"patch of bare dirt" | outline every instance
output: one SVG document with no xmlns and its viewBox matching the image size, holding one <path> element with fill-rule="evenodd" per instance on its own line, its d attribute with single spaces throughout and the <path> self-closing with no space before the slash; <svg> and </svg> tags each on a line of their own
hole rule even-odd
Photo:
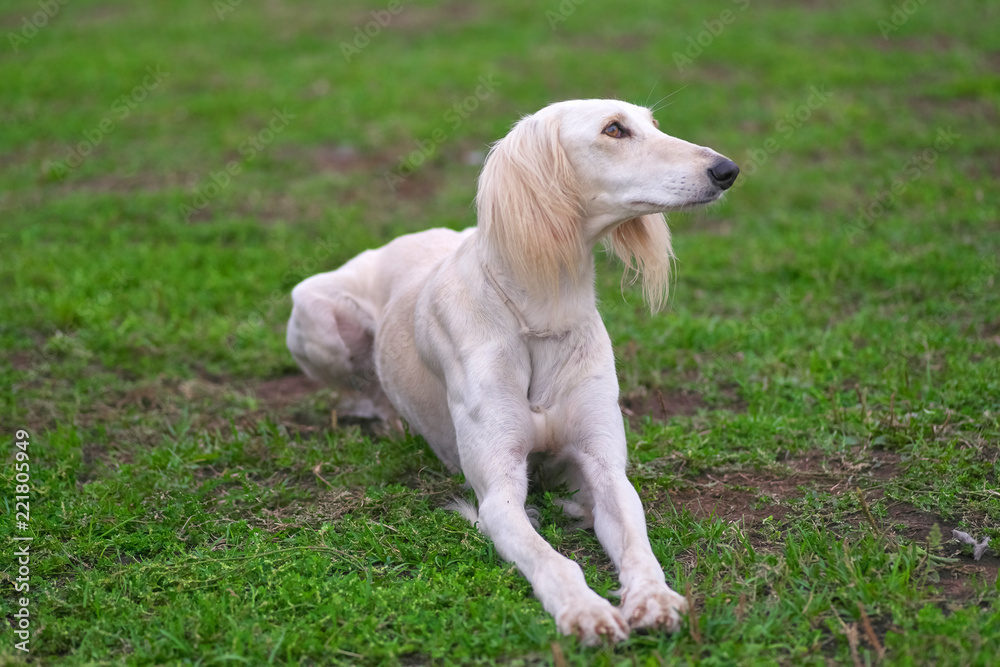
<svg viewBox="0 0 1000 667">
<path fill-rule="evenodd" d="M 237 425 L 249 428 L 268 415 L 274 416 L 290 433 L 307 434 L 323 430 L 331 425 L 330 400 L 325 400 L 330 392 L 321 384 L 302 374 L 298 374 L 243 384 L 231 384 L 223 382 L 220 386 L 225 386 L 231 391 L 250 395 L 257 399 L 258 404 L 256 409 L 247 411 L 235 420 Z"/>
<path fill-rule="evenodd" d="M 134 174 L 106 173 L 87 178 L 68 178 L 59 185 L 61 192 L 69 194 L 80 190 L 86 190 L 95 192 L 121 194 L 154 193 L 170 188 L 183 188 L 192 187 L 191 175 L 178 173 L 160 173 L 149 171 L 144 171 Z"/>
<path fill-rule="evenodd" d="M 973 560 L 963 548 L 953 540 L 942 545 L 942 551 L 939 555 L 958 560 L 958 563 L 939 568 L 940 584 L 942 591 L 943 602 L 959 602 L 973 597 L 976 593 L 974 583 L 976 579 L 989 583 L 995 581 L 1000 575 L 1000 559 L 995 555 L 997 550 L 988 550 L 979 561 Z M 948 530 L 943 530 L 946 539 L 950 536 Z"/>
<path fill-rule="evenodd" d="M 996 106 L 988 101 L 983 99 L 967 97 L 938 97 L 922 95 L 908 97 L 907 104 L 908 108 L 926 120 L 939 120 L 943 117 L 953 118 L 958 117 L 973 119 L 984 123 L 995 124 L 998 119 L 998 111 Z M 989 158 L 992 154 L 984 151 L 982 158 Z"/>
<path fill-rule="evenodd" d="M 262 510 L 263 516 L 256 517 L 248 515 L 245 519 L 271 533 L 288 528 L 312 525 L 335 521 L 347 514 L 360 510 L 365 507 L 367 499 L 363 489 L 355 488 L 326 488 L 320 484 L 321 488 L 314 499 L 306 503 L 295 502 L 288 506 Z"/>
<path fill-rule="evenodd" d="M 435 195 L 439 187 L 441 179 L 440 170 L 436 165 L 425 165 L 399 180 L 394 182 L 392 194 L 401 199 L 420 202 L 432 199 Z M 399 173 L 397 165 L 392 165 L 388 171 L 390 178 L 397 177 Z"/>
<path fill-rule="evenodd" d="M 568 39 L 572 45 L 578 48 L 595 52 L 607 51 L 632 52 L 647 48 L 651 36 L 635 34 L 635 32 L 621 33 L 598 31 L 600 32 L 589 32 L 585 35 L 573 35 Z M 618 97 L 627 100 L 627 92 L 611 90 L 608 92 L 610 97 Z M 556 21 L 555 26 L 560 24 Z"/>
<path fill-rule="evenodd" d="M 759 523 L 770 516 L 779 521 L 788 511 L 784 501 L 801 498 L 806 489 L 834 494 L 853 493 L 860 487 L 874 487 L 898 473 L 899 455 L 892 452 L 873 452 L 867 460 L 861 463 L 854 463 L 844 459 L 837 460 L 818 453 L 807 454 L 784 461 L 788 471 L 764 471 L 754 470 L 704 475 L 694 479 L 691 488 L 672 492 L 669 497 L 674 504 L 684 507 L 697 517 L 715 516 L 727 520 L 747 520 L 749 524 Z M 876 488 L 869 492 L 871 498 L 881 497 L 882 491 Z"/>
<path fill-rule="evenodd" d="M 344 204 L 362 202 L 376 218 L 385 207 L 397 213 L 400 205 L 407 202 L 424 203 L 435 197 L 446 178 L 441 162 L 469 164 L 471 157 L 481 155 L 486 147 L 485 143 L 453 142 L 450 133 L 443 142 L 433 142 L 434 150 L 426 155 L 418 143 L 431 140 L 426 136 L 415 136 L 399 144 L 384 146 L 376 150 L 362 150 L 350 145 L 285 146 L 275 150 L 277 159 L 289 162 L 309 164 L 315 171 L 341 175 L 343 182 L 335 186 L 335 199 Z M 280 211 L 270 211 L 276 203 L 260 200 L 254 204 L 251 214 L 271 218 L 278 213 L 287 216 L 289 206 L 282 205 Z M 297 215 L 307 215 L 315 217 L 323 212 L 318 211 L 298 211 Z M 469 183 L 474 183 L 475 177 L 471 175 Z"/>
<path fill-rule="evenodd" d="M 22 351 L 15 351 L 10 358 L 10 363 L 15 371 L 25 371 L 30 369 L 34 364 L 32 355 L 30 353 Z"/>
<path fill-rule="evenodd" d="M 641 419 L 648 416 L 657 421 L 662 421 L 677 416 L 689 416 L 697 413 L 699 409 L 708 409 L 708 405 L 701 395 L 691 392 L 682 391 L 678 392 L 664 392 L 658 389 L 652 390 L 642 388 L 625 396 L 621 401 L 622 412 L 631 419 Z"/>
<path fill-rule="evenodd" d="M 904 51 L 919 53 L 947 53 L 956 49 L 961 43 L 957 38 L 942 33 L 926 36 L 903 37 L 898 35 L 894 32 L 890 32 L 891 39 L 880 37 L 869 42 L 876 50 L 885 52 Z M 882 19 L 892 25 L 891 16 L 888 12 Z"/>
<path fill-rule="evenodd" d="M 322 385 L 304 375 L 293 375 L 259 382 L 251 386 L 251 390 L 263 404 L 273 408 L 282 408 L 322 389 Z"/>
<path fill-rule="evenodd" d="M 943 602 L 967 600 L 975 594 L 973 580 L 978 579 L 988 582 L 995 581 L 1000 571 L 1000 557 L 996 557 L 997 549 L 987 549 L 978 562 L 971 557 L 971 548 L 951 539 L 954 522 L 920 510 L 907 503 L 893 503 L 887 507 L 888 517 L 886 524 L 892 526 L 901 524 L 905 527 L 897 532 L 915 543 L 927 544 L 936 525 L 944 541 L 939 552 L 934 555 L 956 560 L 956 563 L 945 564 L 938 568 Z M 976 534 L 975 539 L 982 539 L 982 535 Z"/>
<path fill-rule="evenodd" d="M 714 517 L 728 521 L 743 521 L 748 528 L 759 527 L 764 520 L 772 517 L 778 521 L 782 520 L 789 510 L 777 504 L 770 498 L 755 487 L 735 485 L 728 485 L 723 481 L 708 477 L 706 482 L 697 482 L 691 488 L 670 493 L 669 499 L 675 507 L 687 509 L 694 517 L 701 518 Z"/>
<path fill-rule="evenodd" d="M 365 173 L 372 172 L 388 163 L 394 157 L 386 153 L 364 152 L 350 144 L 321 144 L 312 146 L 286 145 L 274 148 L 274 158 L 284 162 L 311 165 L 315 171 L 340 173 L 361 172 Z"/>
<path fill-rule="evenodd" d="M 820 454 L 807 454 L 785 462 L 790 468 L 787 473 L 779 471 L 744 471 L 702 475 L 692 481 L 692 487 L 670 493 L 668 498 L 676 506 L 683 507 L 697 517 L 713 516 L 730 521 L 744 520 L 748 526 L 755 526 L 770 518 L 780 522 L 790 510 L 783 503 L 788 500 L 801 498 L 806 488 L 835 494 L 854 491 L 862 475 L 869 480 L 887 479 L 896 473 L 899 456 L 895 453 L 877 452 L 865 464 L 851 464 L 844 460 L 837 461 Z"/>
<path fill-rule="evenodd" d="M 673 417 L 695 415 L 701 410 L 718 409 L 743 410 L 746 405 L 738 395 L 735 387 L 721 387 L 722 402 L 710 402 L 701 394 L 688 390 L 673 391 L 656 388 L 639 387 L 622 397 L 620 404 L 623 413 L 627 416 L 634 427 L 639 426 L 647 416 L 656 421 L 665 421 Z"/>
<path fill-rule="evenodd" d="M 689 487 L 661 493 L 649 503 L 654 507 L 670 505 L 685 509 L 697 518 L 713 517 L 731 522 L 743 522 L 752 543 L 759 547 L 774 546 L 773 534 L 763 530 L 766 521 L 778 527 L 791 510 L 788 501 L 800 499 L 807 490 L 834 494 L 855 493 L 860 489 L 869 504 L 883 497 L 882 483 L 898 476 L 901 457 L 895 452 L 873 451 L 862 463 L 845 459 L 836 460 L 816 452 L 786 460 L 787 471 L 744 471 L 702 475 L 694 479 Z M 903 502 L 893 502 L 886 507 L 887 517 L 883 520 L 875 520 L 883 533 L 898 535 L 918 544 L 928 545 L 936 524 L 942 536 L 942 547 L 935 555 L 957 560 L 938 566 L 943 602 L 960 602 L 972 598 L 976 593 L 974 583 L 976 579 L 991 582 L 997 579 L 1000 562 L 996 549 L 990 548 L 979 562 L 971 559 L 971 548 L 952 540 L 951 530 L 957 523 Z M 860 524 L 869 521 L 862 510 L 852 515 L 840 515 L 837 521 Z"/>
<path fill-rule="evenodd" d="M 442 26 L 449 26 L 454 29 L 480 21 L 483 17 L 483 8 L 475 3 L 461 2 L 457 0 L 435 7 L 423 7 L 416 5 L 409 5 L 393 17 L 389 25 L 390 29 L 406 33 L 413 33 L 418 34 L 430 31 L 439 32 Z M 373 19 L 368 11 L 363 14 L 359 11 L 357 15 L 359 24 L 363 24 Z"/>
<path fill-rule="evenodd" d="M 363 169 L 370 169 L 372 165 L 355 147 L 347 145 L 327 146 L 321 145 L 314 148 L 311 156 L 314 167 L 319 171 L 348 172 Z"/>
<path fill-rule="evenodd" d="M 330 424 L 329 407 L 311 397 L 324 389 L 303 374 L 247 383 L 201 371 L 199 377 L 183 380 L 171 378 L 155 378 L 126 389 L 115 389 L 98 398 L 76 416 L 76 423 L 86 429 L 99 425 L 116 433 L 115 440 L 128 445 L 112 452 L 83 443 L 83 471 L 111 461 L 124 464 L 131 459 L 130 450 L 136 446 L 151 446 L 163 437 L 165 426 L 183 420 L 188 413 L 192 428 L 211 432 L 217 429 L 227 429 L 232 424 L 245 429 L 252 428 L 268 415 L 274 416 L 291 433 L 310 433 L 321 430 Z M 247 402 L 248 397 L 256 398 L 256 405 Z M 133 419 L 132 414 L 143 415 L 141 420 Z"/>
</svg>

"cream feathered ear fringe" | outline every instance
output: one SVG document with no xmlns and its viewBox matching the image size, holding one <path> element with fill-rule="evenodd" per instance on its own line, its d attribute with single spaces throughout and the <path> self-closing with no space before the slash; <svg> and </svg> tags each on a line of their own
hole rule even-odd
<svg viewBox="0 0 1000 667">
<path fill-rule="evenodd" d="M 580 229 L 581 209 L 576 177 L 560 143 L 557 119 L 542 120 L 529 116 L 518 122 L 509 134 L 494 145 L 489 154 L 478 182 L 477 205 L 480 227 L 518 282 L 532 293 L 558 292 L 561 268 L 574 277 L 586 252 Z"/>
<path fill-rule="evenodd" d="M 653 313 L 659 311 L 666 302 L 669 292 L 669 285 L 674 255 L 672 249 L 670 232 L 663 214 L 654 214 L 635 218 L 624 223 L 615 228 L 605 241 L 605 245 L 626 265 L 621 283 L 634 282 L 641 273 L 643 281 L 643 293 L 646 301 Z"/>
</svg>

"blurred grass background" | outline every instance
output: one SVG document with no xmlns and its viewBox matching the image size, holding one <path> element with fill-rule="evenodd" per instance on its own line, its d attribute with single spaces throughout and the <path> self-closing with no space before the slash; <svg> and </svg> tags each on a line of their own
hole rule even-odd
<svg viewBox="0 0 1000 667">
<path fill-rule="evenodd" d="M 999 539 L 1000 301 L 997 297 L 1000 64 L 999 6 L 994 2 L 617 2 L 395 3 L 0 1 L 0 347 L 0 424 L 32 433 L 33 659 L 41 663 L 553 664 L 561 658 L 575 664 L 898 662 L 902 664 L 987 664 L 1000 647 L 995 555 L 980 565 L 929 529 L 936 523 Z M 327 392 L 302 389 L 282 338 L 292 285 L 404 232 L 474 224 L 473 192 L 483 154 L 518 118 L 551 102 L 580 97 L 615 97 L 655 107 L 663 130 L 736 159 L 744 172 L 722 205 L 670 218 L 679 262 L 669 311 L 651 318 L 634 289 L 619 290 L 617 266 L 600 260 L 601 307 L 616 345 L 636 483 L 649 510 L 654 546 L 679 590 L 689 585 L 698 616 L 678 637 L 638 636 L 619 649 L 585 650 L 560 637 L 517 573 L 457 517 L 436 508 L 460 489 L 418 440 L 329 425 Z M 587 578 L 604 594 L 615 582 L 596 540 L 543 509 L 548 540 L 587 563 Z M 0 660 L 15 663 L 24 657 L 10 642 L 0 647 Z M 12 490 L 13 463 L 0 471 Z"/>
</svg>

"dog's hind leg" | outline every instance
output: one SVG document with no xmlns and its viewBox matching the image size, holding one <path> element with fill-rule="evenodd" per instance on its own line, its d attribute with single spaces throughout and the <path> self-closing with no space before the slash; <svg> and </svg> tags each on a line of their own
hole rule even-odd
<svg viewBox="0 0 1000 667">
<path fill-rule="evenodd" d="M 292 292 L 293 310 L 288 324 L 286 341 L 289 349 L 299 366 L 311 377 L 338 390 L 340 401 L 337 409 L 340 415 L 382 420 L 394 425 L 399 419 L 383 391 L 376 373 L 373 352 L 378 313 L 364 298 L 347 290 L 349 280 L 338 279 L 337 272 L 315 276 L 299 284 Z"/>
</svg>

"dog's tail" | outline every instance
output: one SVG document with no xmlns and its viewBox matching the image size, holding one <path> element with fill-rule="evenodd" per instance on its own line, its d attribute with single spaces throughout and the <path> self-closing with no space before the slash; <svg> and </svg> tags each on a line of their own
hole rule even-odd
<svg viewBox="0 0 1000 667">
<path fill-rule="evenodd" d="M 445 509 L 457 512 L 460 515 L 475 526 L 478 521 L 478 511 L 475 505 L 468 501 L 460 498 L 455 498 L 444 506 Z"/>
</svg>

